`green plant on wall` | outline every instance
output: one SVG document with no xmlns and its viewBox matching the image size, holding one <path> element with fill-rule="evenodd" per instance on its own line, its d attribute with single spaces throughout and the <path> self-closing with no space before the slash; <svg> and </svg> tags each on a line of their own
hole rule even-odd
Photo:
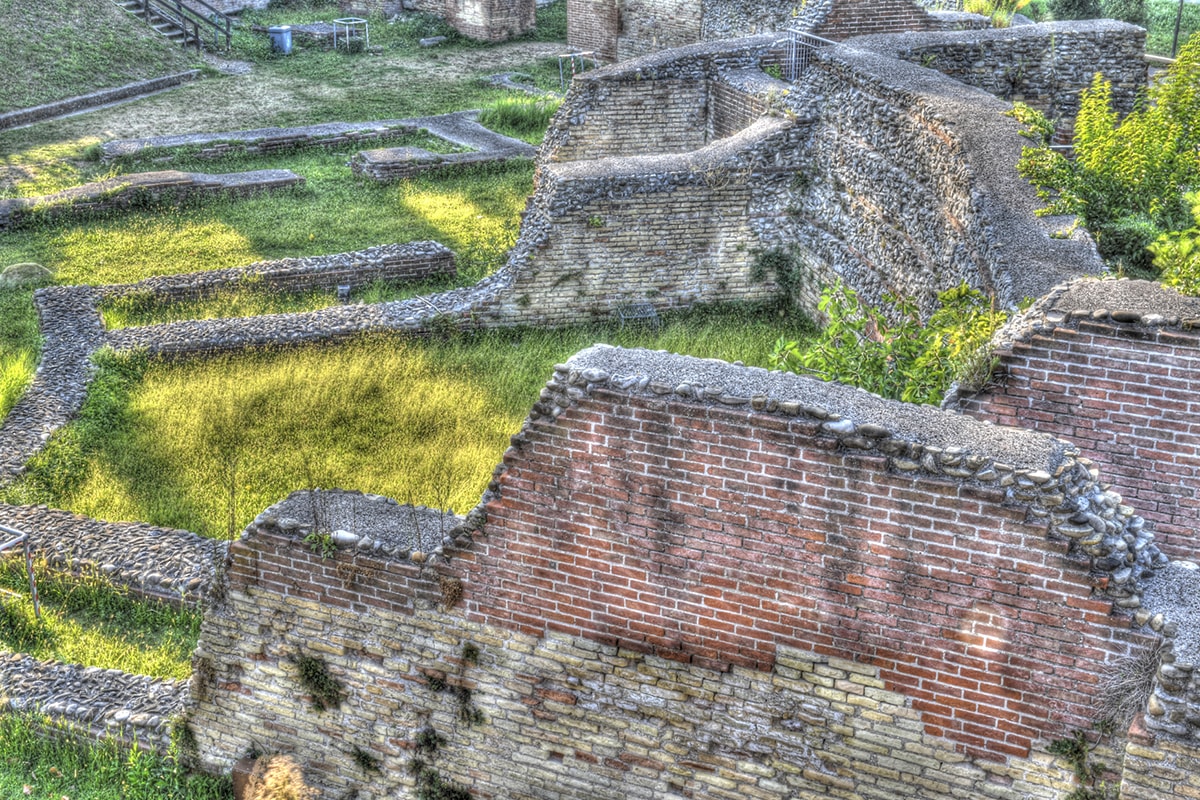
<svg viewBox="0 0 1200 800">
<path fill-rule="evenodd" d="M 1105 764 L 1095 759 L 1092 755 L 1096 745 L 1092 744 L 1083 730 L 1076 730 L 1068 737 L 1056 740 L 1049 745 L 1049 752 L 1064 759 L 1071 768 L 1078 785 L 1069 793 L 1062 800 L 1117 800 L 1118 788 L 1104 780 Z M 1096 725 L 1101 739 L 1111 732 L 1111 726 Z"/>
<path fill-rule="evenodd" d="M 345 698 L 344 686 L 340 680 L 330 672 L 325 662 L 320 658 L 303 654 L 296 654 L 289 660 L 297 668 L 299 681 L 311 699 L 311 708 L 319 712 L 338 707 Z"/>
</svg>

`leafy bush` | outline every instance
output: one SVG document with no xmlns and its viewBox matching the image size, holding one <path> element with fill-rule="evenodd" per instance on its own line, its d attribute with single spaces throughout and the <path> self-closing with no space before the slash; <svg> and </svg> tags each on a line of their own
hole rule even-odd
<svg viewBox="0 0 1200 800">
<path fill-rule="evenodd" d="M 993 27 L 1008 27 L 1014 14 L 1021 11 L 1030 4 L 1031 0 L 965 0 L 963 6 L 965 11 L 990 17 Z"/>
<path fill-rule="evenodd" d="M 1099 0 L 1050 0 L 1049 9 L 1055 20 L 1091 19 L 1100 17 L 1104 14 Z"/>
<path fill-rule="evenodd" d="M 1145 0 L 1102 0 L 1102 17 L 1119 20 L 1145 27 L 1147 20 L 1147 12 Z"/>
<path fill-rule="evenodd" d="M 1166 284 L 1174 287 L 1182 293 L 1195 296 L 1200 295 L 1200 193 L 1193 193 L 1186 196 L 1192 203 L 1192 214 L 1196 224 L 1185 230 L 1168 232 L 1161 235 L 1148 247 L 1154 257 L 1154 264 L 1160 271 L 1161 280 Z"/>
<path fill-rule="evenodd" d="M 852 384 L 885 397 L 919 403 L 938 403 L 955 380 L 973 385 L 984 381 L 991 359 L 988 347 L 992 334 L 1005 321 L 1006 313 L 993 310 L 985 296 L 964 284 L 938 295 L 941 306 L 924 325 L 912 300 L 887 296 L 894 309 L 894 322 L 881 311 L 863 303 L 854 290 L 840 283 L 824 291 L 818 307 L 828 321 L 818 340 L 808 348 L 780 338 L 770 359 L 773 367 Z"/>
<path fill-rule="evenodd" d="M 1029 108 L 1015 108 L 1014 115 L 1028 126 L 1027 134 L 1041 145 L 1024 149 L 1017 170 L 1032 182 L 1048 205 L 1041 213 L 1077 215 L 1096 237 L 1101 253 L 1119 266 L 1136 270 L 1150 266 L 1145 247 L 1163 232 L 1177 231 L 1190 223 L 1184 189 L 1200 184 L 1200 37 L 1192 38 L 1181 51 L 1177 62 L 1169 68 L 1166 80 L 1151 88 L 1132 113 L 1120 120 L 1111 103 L 1111 84 L 1098 74 L 1089 88 L 1082 93 L 1080 110 L 1075 125 L 1074 160 L 1048 148 L 1049 122 Z"/>
</svg>

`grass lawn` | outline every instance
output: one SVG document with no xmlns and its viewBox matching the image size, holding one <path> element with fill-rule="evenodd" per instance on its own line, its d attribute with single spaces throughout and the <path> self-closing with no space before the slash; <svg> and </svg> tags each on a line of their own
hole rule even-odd
<svg viewBox="0 0 1200 800">
<path fill-rule="evenodd" d="M 140 601 L 96 574 L 78 578 L 51 571 L 44 563 L 35 563 L 42 616 L 41 623 L 36 619 L 22 557 L 7 555 L 0 558 L 0 591 L 0 616 L 0 649 L 27 653 L 36 657 L 105 668 L 114 668 L 162 678 L 187 678 L 191 671 L 190 661 L 199 633 L 200 613 L 175 609 L 160 603 Z"/>
<path fill-rule="evenodd" d="M 555 364 L 597 341 L 667 350 L 762 365 L 780 331 L 803 329 L 799 317 L 781 318 L 776 310 L 704 309 L 675 316 L 659 330 L 586 327 L 555 331 L 518 330 L 427 340 L 372 335 L 350 344 L 264 351 L 173 363 L 150 362 L 136 357 L 106 357 L 79 419 L 56 435 L 22 480 L 0 494 L 9 503 L 44 503 L 102 519 L 129 519 L 188 529 L 214 538 L 235 535 L 260 511 L 295 489 L 313 486 L 361 489 L 409 502 L 465 512 L 477 502 L 512 433 L 516 432 Z M 231 530 L 230 497 L 234 498 Z"/>
<path fill-rule="evenodd" d="M 31 798 L 35 800 L 219 800 L 231 800 L 233 796 L 231 779 L 191 774 L 181 765 L 178 752 L 163 757 L 124 747 L 110 739 L 94 744 L 80 744 L 67 735 L 44 735 L 48 729 L 52 734 L 57 728 L 53 722 L 24 714 L 0 713 L 0 796 L 7 798 Z"/>
<path fill-rule="evenodd" d="M 0 68 L 11 79 L 0 82 L 0 113 L 194 68 L 201 63 L 194 52 L 167 45 L 162 37 L 108 0 L 0 0 Z"/>
</svg>

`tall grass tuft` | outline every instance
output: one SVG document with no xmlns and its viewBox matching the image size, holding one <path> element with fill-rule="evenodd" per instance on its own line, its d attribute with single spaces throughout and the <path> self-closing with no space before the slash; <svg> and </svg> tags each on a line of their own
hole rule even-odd
<svg viewBox="0 0 1200 800">
<path fill-rule="evenodd" d="M 34 564 L 42 610 L 42 620 L 36 619 L 22 558 L 0 556 L 0 649 L 27 653 L 42 658 L 169 678 L 186 678 L 190 673 L 190 657 L 198 639 L 200 615 L 196 612 L 138 598 L 94 572 L 71 575 L 51 570 L 43 560 Z"/>
<path fill-rule="evenodd" d="M 481 124 L 498 132 L 536 144 L 541 142 L 551 119 L 561 104 L 561 98 L 547 97 L 516 96 L 502 99 L 490 105 L 481 112 L 479 120 Z"/>
<path fill-rule="evenodd" d="M 0 797 L 43 800 L 146 800 L 231 800 L 233 796 L 230 778 L 189 774 L 182 764 L 178 749 L 174 748 L 164 757 L 107 738 L 95 743 L 82 742 L 67 728 L 46 718 L 28 714 L 0 713 Z"/>
</svg>

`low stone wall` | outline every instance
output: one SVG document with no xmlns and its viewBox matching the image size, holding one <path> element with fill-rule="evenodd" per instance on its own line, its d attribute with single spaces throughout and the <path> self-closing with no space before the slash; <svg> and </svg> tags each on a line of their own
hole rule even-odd
<svg viewBox="0 0 1200 800">
<path fill-rule="evenodd" d="M 199 605 L 212 587 L 217 565 L 224 560 L 227 544 L 204 538 L 188 531 L 161 528 L 142 523 L 116 523 L 99 521 L 42 506 L 17 506 L 0 504 L 0 522 L 28 534 L 36 555 L 47 560 L 52 568 L 77 572 L 97 572 L 115 584 L 126 587 L 140 596 L 193 606 Z"/>
<path fill-rule="evenodd" d="M 271 154 L 309 147 L 333 148 L 413 133 L 421 128 L 405 120 L 385 120 L 373 122 L 355 123 L 333 122 L 288 128 L 267 128 L 208 133 L 182 134 L 107 141 L 100 144 L 103 161 L 130 156 L 146 150 L 165 151 L 181 148 L 200 148 L 190 155 L 203 158 L 216 158 L 237 152 L 252 154 Z"/>
<path fill-rule="evenodd" d="M 297 187 L 304 184 L 304 179 L 288 170 L 259 170 L 247 172 L 222 174 L 189 173 L 174 171 L 129 174 L 39 197 L 0 199 L 0 231 L 16 227 L 35 215 L 54 218 L 95 214 L 127 209 L 144 203 L 175 202 L 204 196 L 225 195 L 245 196 L 261 192 Z"/>
<path fill-rule="evenodd" d="M 437 277 L 452 277 L 457 275 L 453 251 L 435 241 L 421 241 L 402 244 L 384 245 L 346 253 L 258 262 L 245 267 L 172 275 L 155 276 L 133 284 L 112 284 L 95 287 L 93 292 L 103 300 L 130 295 L 148 295 L 167 300 L 183 301 L 197 299 L 221 290 L 249 284 L 276 291 L 334 290 L 343 285 L 356 289 L 377 281 L 396 282 L 419 281 Z"/>
<path fill-rule="evenodd" d="M 12 111 L 0 114 L 0 131 L 33 123 L 168 89 L 197 78 L 200 74 L 200 70 L 189 70 L 181 73 L 131 83 L 123 86 L 99 91 L 47 104 Z"/>
<path fill-rule="evenodd" d="M 44 447 L 52 433 L 67 422 L 81 408 L 92 373 L 91 355 L 104 341 L 103 323 L 96 309 L 96 299 L 89 287 L 50 287 L 37 290 L 34 295 L 43 341 L 40 362 L 32 383 L 0 424 L 0 484 L 5 484 L 23 472 L 25 463 Z"/>
<path fill-rule="evenodd" d="M 166 753 L 170 744 L 172 718 L 182 712 L 188 692 L 188 681 L 162 680 L 111 670 L 38 660 L 26 655 L 0 652 L 0 712 L 33 712 L 45 714 L 80 734 L 93 738 L 109 736 L 129 744 L 134 744 Z"/>
<path fill-rule="evenodd" d="M 441 154 L 414 147 L 385 148 L 359 152 L 351 159 L 350 166 L 355 175 L 381 181 L 402 180 L 419 174 L 475 164 L 504 162 L 511 159 L 532 158 L 535 154 L 535 148 L 525 142 L 502 135 L 488 129 L 478 122 L 479 110 L 472 110 L 431 117 L 409 120 L 429 133 L 473 152 Z"/>
</svg>

